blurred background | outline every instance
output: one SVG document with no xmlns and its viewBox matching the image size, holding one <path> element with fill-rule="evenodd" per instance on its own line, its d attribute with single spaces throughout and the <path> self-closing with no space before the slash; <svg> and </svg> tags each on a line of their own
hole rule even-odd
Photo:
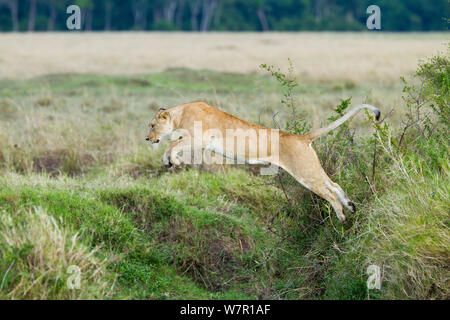
<svg viewBox="0 0 450 320">
<path fill-rule="evenodd" d="M 82 8 L 82 30 L 116 30 L 203 31 L 277 31 L 324 30 L 349 31 L 364 30 L 367 17 L 366 8 L 370 5 L 378 5 L 382 12 L 382 29 L 386 31 L 416 31 L 447 30 L 447 22 L 442 18 L 448 16 L 450 4 L 448 0 L 392 0 L 273 0 L 133 0 L 129 1 L 107 0 L 0 0 L 0 31 L 35 31 L 66 30 L 66 7 L 74 3 Z"/>
</svg>

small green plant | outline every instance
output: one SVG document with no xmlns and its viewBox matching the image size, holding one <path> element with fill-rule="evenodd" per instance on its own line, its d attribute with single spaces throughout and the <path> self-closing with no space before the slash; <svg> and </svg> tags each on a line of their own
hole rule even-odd
<svg viewBox="0 0 450 320">
<path fill-rule="evenodd" d="M 286 122 L 285 129 L 288 132 L 296 134 L 304 134 L 308 132 L 311 127 L 305 117 L 300 117 L 296 109 L 294 89 L 299 85 L 295 80 L 294 75 L 294 68 L 292 63 L 290 59 L 288 59 L 288 75 L 281 72 L 280 68 L 277 68 L 271 65 L 261 64 L 260 67 L 264 69 L 270 73 L 278 82 L 282 86 L 283 90 L 283 97 L 281 100 L 281 104 L 289 109 L 292 114 Z"/>
<path fill-rule="evenodd" d="M 405 140 L 407 132 L 413 130 L 410 137 L 414 139 L 421 137 L 428 138 L 435 134 L 447 134 L 450 123 L 450 44 L 446 54 L 439 54 L 424 62 L 420 65 L 413 79 L 418 81 L 420 85 L 412 85 L 407 82 L 405 78 L 401 78 L 404 84 L 403 90 L 404 94 L 403 98 L 406 103 L 407 109 L 403 122 L 403 127 L 398 144 L 400 148 L 405 143 L 411 142 Z"/>
</svg>

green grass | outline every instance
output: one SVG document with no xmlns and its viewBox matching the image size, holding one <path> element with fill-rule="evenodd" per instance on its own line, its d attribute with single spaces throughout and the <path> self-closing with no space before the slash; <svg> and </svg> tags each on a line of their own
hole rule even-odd
<svg viewBox="0 0 450 320">
<path fill-rule="evenodd" d="M 192 169 L 175 173 L 165 173 L 156 178 L 111 177 L 105 172 L 94 176 L 53 178 L 40 174 L 23 175 L 7 174 L 0 179 L 0 209 L 2 213 L 1 225 L 7 229 L 9 219 L 28 225 L 34 224 L 35 209 L 53 218 L 60 229 L 67 230 L 66 241 L 70 243 L 71 235 L 77 234 L 77 245 L 88 250 L 97 249 L 92 258 L 96 262 L 86 262 L 86 269 L 101 268 L 102 274 L 79 291 L 65 288 L 68 263 L 56 271 L 47 269 L 59 262 L 51 260 L 50 266 L 30 267 L 27 248 L 41 247 L 45 239 L 33 238 L 19 244 L 8 244 L 2 239 L 0 272 L 7 278 L 1 290 L 3 298 L 75 298 L 192 299 L 323 298 L 342 299 L 440 297 L 447 287 L 434 288 L 436 283 L 445 283 L 448 233 L 445 229 L 448 222 L 449 188 L 448 179 L 436 175 L 423 181 L 429 193 L 424 193 L 420 186 L 400 185 L 389 194 L 367 205 L 351 218 L 351 225 L 342 228 L 334 218 L 322 221 L 316 217 L 305 218 L 300 211 L 288 218 L 282 206 L 285 200 L 281 190 L 240 169 L 231 169 L 222 174 L 213 174 Z M 369 263 L 386 266 L 382 291 L 367 292 L 365 269 Z M 33 283 L 40 274 L 44 275 L 41 286 L 24 293 L 13 293 L 21 283 Z M 428 279 L 429 287 L 411 281 L 419 279 Z M 63 279 L 59 288 L 54 287 L 53 278 Z M 427 265 L 415 255 L 430 257 Z M 399 288 L 408 288 L 408 293 L 398 292 Z M 204 186 L 211 186 L 210 192 L 204 192 Z M 52 255 L 40 248 L 41 255 Z M 14 260 L 16 264 L 6 273 Z M 412 270 L 404 272 L 405 265 Z M 43 228 L 38 234 L 48 232 Z"/>
<path fill-rule="evenodd" d="M 162 183 L 178 185 L 185 179 L 191 179 L 199 174 L 193 170 L 176 175 L 165 176 L 155 181 L 148 180 L 108 179 L 105 175 L 102 179 L 67 178 L 56 180 L 40 175 L 34 175 L 27 178 L 15 175 L 7 175 L 2 178 L 0 201 L 4 220 L 19 214 L 29 213 L 24 219 L 31 219 L 33 208 L 40 208 L 58 222 L 64 229 L 77 230 L 80 240 L 87 247 L 101 247 L 101 256 L 107 257 L 104 267 L 116 276 L 116 284 L 109 279 L 108 285 L 115 286 L 117 292 L 110 297 L 147 298 L 256 298 L 258 293 L 253 291 L 254 279 L 263 280 L 265 271 L 260 268 L 263 253 L 270 249 L 270 243 L 276 240 L 264 229 L 264 222 L 250 214 L 250 207 L 234 198 L 232 190 L 241 184 L 242 172 L 231 172 L 218 181 L 216 176 L 206 173 L 202 177 L 207 185 L 210 179 L 215 188 L 229 191 L 231 196 L 219 199 L 212 193 L 200 203 L 190 191 L 180 192 L 169 187 L 162 191 L 159 187 Z M 275 188 L 259 187 L 259 193 L 254 192 L 250 195 L 252 204 L 269 207 L 269 201 L 280 194 Z M 9 267 L 11 259 L 2 260 L 1 270 Z M 227 208 L 223 205 L 224 201 L 238 202 Z M 12 288 L 17 285 L 13 278 L 8 284 Z M 250 282 L 244 286 L 243 280 Z"/>
<path fill-rule="evenodd" d="M 349 127 L 359 130 L 353 143 L 347 142 L 348 127 L 314 143 L 326 172 L 341 185 L 359 209 L 346 226 L 339 224 L 328 204 L 282 174 L 285 185 L 281 188 L 278 177 L 260 177 L 252 167 L 195 167 L 171 170 L 163 168 L 161 158 L 164 147 L 154 150 L 144 143 L 146 124 L 157 109 L 194 100 L 204 100 L 247 120 L 273 126 L 273 114 L 280 109 L 280 87 L 266 76 L 173 69 L 154 74 L 130 76 L 78 75 L 52 75 L 24 81 L 1 81 L 0 87 L 0 298 L 90 299 L 309 299 L 448 298 L 449 211 L 448 141 L 441 137 L 421 140 L 419 149 L 407 150 L 402 155 L 385 152 L 389 139 L 374 136 L 373 124 L 362 115 Z M 401 102 L 401 83 L 393 86 L 374 83 L 304 83 L 299 79 L 300 85 L 295 93 L 301 114 L 317 114 L 324 123 L 340 100 L 352 95 L 354 103 L 368 101 L 387 111 L 392 105 L 400 109 L 387 120 L 394 127 L 405 109 Z M 382 290 L 368 290 L 366 269 L 371 263 L 382 267 Z M 70 290 L 66 284 L 71 275 L 67 270 L 72 264 L 81 268 L 81 289 Z M 373 171 L 374 149 L 377 153 L 376 171 Z M 286 111 L 279 119 L 281 124 L 288 115 Z"/>
</svg>

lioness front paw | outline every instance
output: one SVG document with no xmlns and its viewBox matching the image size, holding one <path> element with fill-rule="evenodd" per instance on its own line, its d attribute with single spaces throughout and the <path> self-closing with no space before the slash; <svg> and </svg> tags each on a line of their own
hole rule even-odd
<svg viewBox="0 0 450 320">
<path fill-rule="evenodd" d="M 163 159 L 163 163 L 166 168 L 168 168 L 172 167 L 173 164 L 171 163 L 170 159 L 170 155 L 166 155 L 168 156 L 164 156 Z"/>
<path fill-rule="evenodd" d="M 169 160 L 170 164 L 176 166 L 180 166 L 182 163 L 180 159 L 179 159 L 177 155 L 173 155 L 173 153 L 170 157 L 169 155 Z"/>
</svg>

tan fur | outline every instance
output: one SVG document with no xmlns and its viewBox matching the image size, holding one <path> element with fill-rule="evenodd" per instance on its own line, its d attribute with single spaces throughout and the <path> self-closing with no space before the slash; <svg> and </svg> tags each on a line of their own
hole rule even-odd
<svg viewBox="0 0 450 320">
<path fill-rule="evenodd" d="M 341 124 L 360 109 L 367 108 L 375 112 L 379 119 L 379 111 L 374 107 L 367 105 L 361 105 L 354 108 L 345 115 L 328 126 L 317 130 L 305 135 L 295 135 L 280 131 L 278 136 L 279 148 L 278 157 L 271 153 L 271 135 L 267 134 L 269 147 L 266 155 L 258 149 L 259 144 L 247 144 L 245 148 L 245 160 L 249 162 L 261 162 L 274 164 L 284 169 L 300 183 L 313 192 L 330 202 L 340 220 L 345 223 L 346 218 L 343 212 L 343 206 L 353 212 L 355 208 L 353 203 L 349 200 L 339 185 L 333 182 L 327 175 L 323 169 L 316 153 L 310 143 L 316 138 L 323 135 Z M 155 117 L 150 123 L 146 139 L 153 143 L 157 143 L 165 137 L 179 131 L 190 134 L 183 136 L 183 133 L 172 138 L 172 143 L 164 154 L 164 164 L 169 165 L 178 165 L 182 162 L 178 156 L 180 152 L 187 150 L 193 151 L 195 142 L 184 136 L 194 137 L 194 121 L 202 121 L 202 133 L 209 129 L 215 129 L 220 131 L 225 138 L 227 129 L 242 130 L 252 129 L 257 132 L 257 136 L 270 130 L 261 126 L 245 121 L 202 102 L 193 102 L 167 109 L 160 109 Z M 231 150 L 225 141 L 222 154 L 236 156 L 236 149 Z M 196 141 L 202 148 L 208 148 L 208 141 Z"/>
</svg>

